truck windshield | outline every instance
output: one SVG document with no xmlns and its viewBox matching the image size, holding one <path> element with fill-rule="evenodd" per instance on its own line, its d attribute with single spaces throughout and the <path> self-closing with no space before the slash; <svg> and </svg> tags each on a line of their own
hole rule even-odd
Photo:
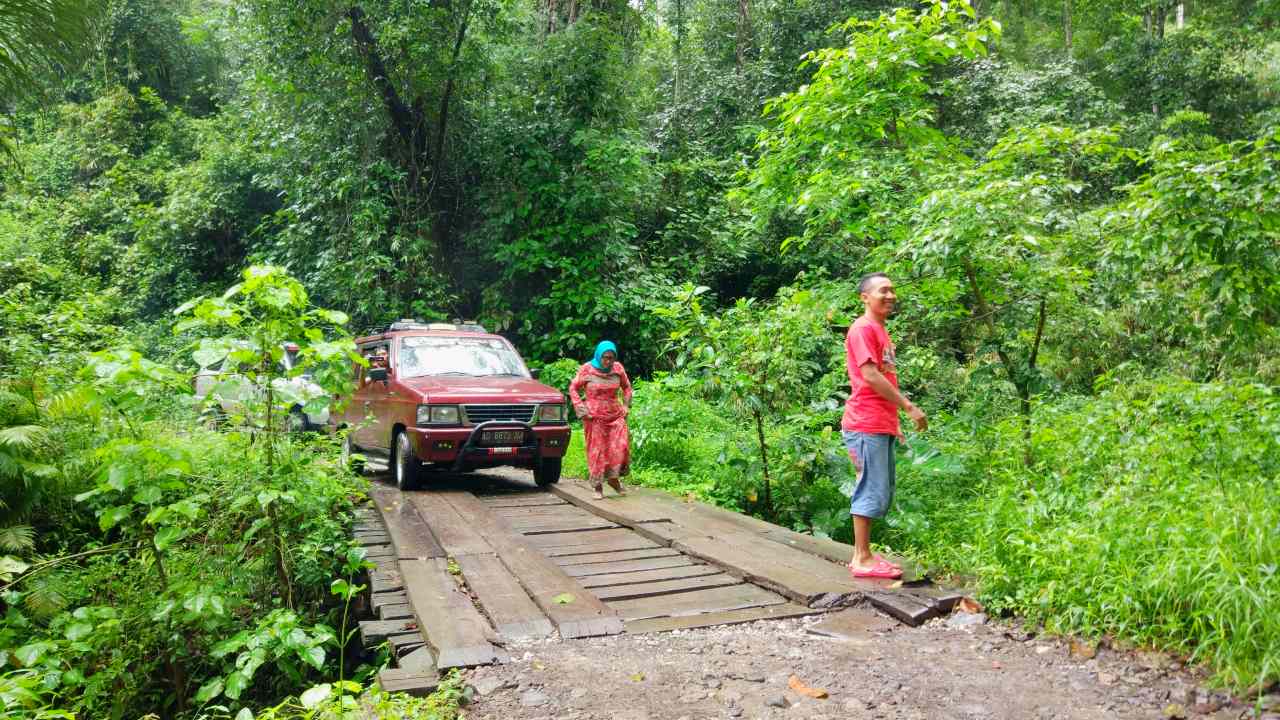
<svg viewBox="0 0 1280 720">
<path fill-rule="evenodd" d="M 479 377 L 494 376 L 529 377 L 517 353 L 502 340 L 494 338 L 444 337 L 429 337 L 420 336 L 402 338 L 398 361 L 400 377 L 416 377 L 434 375 L 457 375 Z"/>
</svg>

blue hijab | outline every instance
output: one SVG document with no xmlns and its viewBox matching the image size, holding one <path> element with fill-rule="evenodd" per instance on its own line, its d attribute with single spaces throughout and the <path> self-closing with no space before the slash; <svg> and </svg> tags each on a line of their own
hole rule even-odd
<svg viewBox="0 0 1280 720">
<path fill-rule="evenodd" d="M 600 342 L 596 347 L 594 356 L 591 363 L 595 369 L 603 372 L 605 369 L 602 364 L 602 358 L 605 353 L 611 351 L 617 356 L 618 352 L 616 346 L 613 342 L 605 340 Z"/>
</svg>

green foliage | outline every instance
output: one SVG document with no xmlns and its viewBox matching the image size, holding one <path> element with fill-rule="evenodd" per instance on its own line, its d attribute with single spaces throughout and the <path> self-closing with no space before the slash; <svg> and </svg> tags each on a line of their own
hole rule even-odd
<svg viewBox="0 0 1280 720">
<path fill-rule="evenodd" d="M 794 241 L 836 243 L 842 245 L 871 244 L 892 236 L 894 212 L 921 190 L 921 173 L 950 153 L 945 139 L 936 129 L 931 70 L 954 59 L 985 56 L 988 43 L 998 36 L 999 24 L 989 18 L 979 21 L 968 2 L 931 2 L 917 13 L 903 8 L 872 21 L 851 20 L 842 27 L 849 37 L 848 47 L 816 50 L 804 62 L 816 68 L 809 83 L 768 102 L 766 111 L 777 123 L 757 140 L 758 161 L 747 175 L 739 199 L 766 213 L 759 220 L 770 219 L 770 214 L 791 215 L 804 224 L 801 236 L 783 241 L 784 249 Z"/>
<path fill-rule="evenodd" d="M 1262 687 L 1280 676 L 1276 647 L 1277 549 L 1269 534 L 1278 520 L 1276 429 L 1279 408 L 1271 390 L 1260 386 L 1199 385 L 1180 380 L 1135 382 L 1118 375 L 1114 386 L 1094 401 L 1045 407 L 1037 423 L 1038 465 L 1025 471 L 1010 450 L 1014 429 L 1006 424 L 989 428 L 976 442 L 989 448 L 972 492 L 953 494 L 928 514 L 942 522 L 930 530 L 900 536 L 954 565 L 979 571 L 985 598 L 997 608 L 1016 611 L 1061 632 L 1114 635 L 1173 649 L 1215 669 L 1219 681 L 1237 687 Z"/>
<path fill-rule="evenodd" d="M 665 4 L 497 2 L 109 0 L 77 37 L 93 52 L 82 66 L 51 37 L 74 21 L 10 35 L 27 74 L 0 130 L 19 162 L 0 171 L 0 603 L 0 714 L 328 717 L 348 713 L 370 670 L 343 667 L 358 566 L 342 535 L 355 480 L 333 465 L 327 441 L 278 433 L 285 411 L 321 405 L 349 380 L 352 355 L 343 327 L 372 328 L 398 318 L 476 318 L 510 336 L 536 365 L 561 389 L 599 338 L 618 340 L 639 389 L 633 410 L 634 480 L 769 517 L 798 529 L 847 540 L 850 466 L 835 429 L 848 386 L 839 339 L 859 308 L 853 277 L 887 268 L 902 293 L 892 324 L 903 387 L 935 420 L 899 457 L 901 493 L 875 537 L 946 569 L 977 573 L 994 604 L 1069 630 L 1108 633 L 1194 652 L 1236 687 L 1274 676 L 1275 660 L 1244 636 L 1275 644 L 1270 626 L 1243 623 L 1275 602 L 1265 553 L 1233 536 L 1263 514 L 1226 526 L 1237 498 L 1264 505 L 1270 476 L 1233 428 L 1269 437 L 1239 410 L 1273 411 L 1255 384 L 1280 381 L 1275 176 L 1280 67 L 1274 2 L 1188 2 L 1180 24 L 1171 0 L 1028 2 L 929 2 L 899 11 L 883 0 L 756 0 L 745 17 L 734 4 L 700 0 Z M 1214 549 L 1218 569 L 1195 582 L 1164 568 L 1120 595 L 1134 537 L 1157 538 L 1187 556 L 1178 534 Z M 193 366 L 218 365 L 225 393 L 246 399 L 244 422 L 217 433 L 194 427 L 187 389 Z M 1177 477 L 1165 462 L 1196 463 L 1181 423 L 1222 438 L 1227 493 L 1206 494 L 1202 477 Z M 326 393 L 302 394 L 278 363 L 283 341 L 302 345 L 302 366 Z M 362 695 L 388 715 L 457 712 L 446 692 L 437 705 Z M 1174 491 L 1209 498 L 1204 524 L 1173 503 Z M 1171 378 L 1118 390 L 1106 377 Z M 13 649 L 41 652 L 38 670 L 13 661 Z M 176 334 L 169 309 L 194 296 Z M 86 622 L 102 624 L 103 643 L 80 635 Z M 1171 489 L 1142 486 L 1144 467 Z M 1235 593 L 1239 576 L 1262 594 Z M 1156 404 L 1172 421 L 1141 414 Z"/>
<path fill-rule="evenodd" d="M 1199 364 L 1200 372 L 1214 374 L 1226 360 L 1248 355 L 1260 337 L 1280 323 L 1280 284 L 1280 198 L 1276 197 L 1280 168 L 1280 131 L 1274 130 L 1254 141 L 1221 144 L 1202 138 L 1200 142 L 1161 137 L 1153 145 L 1150 173 L 1132 187 L 1129 201 L 1105 216 L 1103 226 L 1112 236 L 1108 255 L 1118 271 L 1137 280 L 1142 310 L 1163 333 L 1172 330 L 1187 339 L 1196 338 L 1207 353 Z"/>
</svg>

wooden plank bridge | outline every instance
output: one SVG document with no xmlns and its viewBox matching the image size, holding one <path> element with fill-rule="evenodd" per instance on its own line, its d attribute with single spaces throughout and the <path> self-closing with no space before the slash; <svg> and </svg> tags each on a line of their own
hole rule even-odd
<svg viewBox="0 0 1280 720">
<path fill-rule="evenodd" d="M 514 474 L 479 474 L 447 479 L 425 491 L 403 493 L 373 479 L 371 506 L 360 510 L 354 535 L 376 567 L 370 575 L 370 606 L 378 619 L 359 624 L 366 646 L 389 642 L 397 667 L 383 671 L 379 679 L 386 690 L 426 692 L 436 687 L 439 670 L 505 662 L 507 641 L 558 634 L 563 639 L 629 633 L 646 633 L 820 613 L 830 608 L 867 601 L 911 625 L 949 611 L 960 594 L 942 592 L 907 576 L 906 583 L 853 579 L 845 567 L 852 547 L 799 533 L 726 510 L 642 488 L 631 488 L 626 496 L 594 500 L 585 483 L 567 481 L 544 490 Z"/>
</svg>

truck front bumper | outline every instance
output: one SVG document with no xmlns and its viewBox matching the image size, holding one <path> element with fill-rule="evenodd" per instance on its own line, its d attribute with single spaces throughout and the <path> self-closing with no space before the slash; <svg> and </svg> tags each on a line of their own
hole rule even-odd
<svg viewBox="0 0 1280 720">
<path fill-rule="evenodd" d="M 532 467 L 542 459 L 563 457 L 569 443 L 571 431 L 568 425 L 535 425 L 506 421 L 490 421 L 471 427 L 415 427 L 406 429 L 420 462 L 433 465 L 448 465 L 455 471 L 487 466 L 510 465 Z M 494 430 L 524 430 L 524 442 L 518 445 L 495 445 L 482 443 L 484 432 Z"/>
</svg>

